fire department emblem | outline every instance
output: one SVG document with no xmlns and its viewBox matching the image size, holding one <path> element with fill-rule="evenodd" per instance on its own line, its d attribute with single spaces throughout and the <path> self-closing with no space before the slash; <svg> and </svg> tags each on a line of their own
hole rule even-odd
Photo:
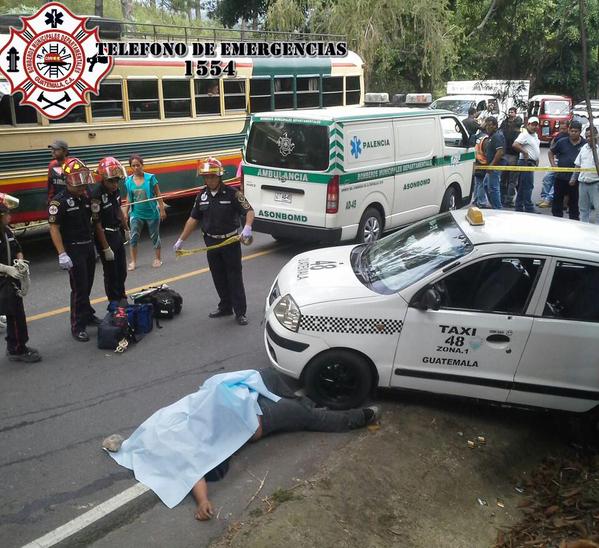
<svg viewBox="0 0 599 548">
<path fill-rule="evenodd" d="M 290 137 L 289 138 L 286 132 L 277 140 L 277 144 L 279 147 L 280 154 L 285 157 L 291 153 L 295 147 L 295 145 Z"/>
<path fill-rule="evenodd" d="M 22 93 L 21 105 L 31 105 L 49 119 L 61 119 L 75 107 L 87 103 L 85 96 L 88 92 L 97 94 L 101 80 L 110 72 L 114 60 L 107 56 L 98 56 L 97 44 L 100 40 L 97 26 L 92 31 L 86 28 L 87 18 L 74 16 L 64 5 L 54 2 L 43 5 L 35 15 L 21 18 L 23 26 L 21 30 L 11 28 L 8 42 L 0 50 L 0 73 L 8 80 L 12 94 L 18 92 Z"/>
</svg>

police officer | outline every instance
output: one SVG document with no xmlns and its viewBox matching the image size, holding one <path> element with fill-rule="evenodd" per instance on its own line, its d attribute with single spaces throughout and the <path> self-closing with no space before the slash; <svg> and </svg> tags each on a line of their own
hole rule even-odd
<svg viewBox="0 0 599 548">
<path fill-rule="evenodd" d="M 25 287 L 28 280 L 28 268 L 23 261 L 23 254 L 20 246 L 9 226 L 10 218 L 9 209 L 19 204 L 17 199 L 7 195 L 0 195 L 0 314 L 6 315 L 6 327 L 7 355 L 9 360 L 28 363 L 40 362 L 41 357 L 36 349 L 27 346 L 28 334 L 26 319 L 22 298 L 26 291 Z"/>
<path fill-rule="evenodd" d="M 221 178 L 224 172 L 221 162 L 213 157 L 200 161 L 197 174 L 203 176 L 206 185 L 197 196 L 191 213 L 178 240 L 174 245 L 174 251 L 179 250 L 198 223 L 204 235 L 204 240 L 207 246 L 216 245 L 237 234 L 240 215 L 247 215 L 241 238 L 249 242 L 252 237 L 252 225 L 254 218 L 254 211 L 241 192 L 224 184 Z M 217 309 L 209 314 L 210 319 L 231 315 L 234 311 L 238 325 L 247 325 L 246 308 L 246 299 L 242 276 L 241 248 L 239 241 L 207 252 L 207 257 L 214 284 L 220 299 Z"/>
<path fill-rule="evenodd" d="M 105 292 L 109 301 L 116 301 L 126 298 L 125 287 L 125 282 L 127 275 L 127 266 L 125 248 L 127 225 L 121 209 L 121 200 L 119 188 L 119 184 L 123 182 L 126 176 L 126 171 L 120 162 L 113 157 L 106 157 L 99 162 L 97 173 L 101 179 L 100 183 L 91 190 L 91 204 L 92 218 L 95 223 L 96 245 L 103 267 Z"/>
<path fill-rule="evenodd" d="M 86 329 L 88 324 L 98 325 L 101 321 L 95 315 L 90 303 L 89 297 L 93 283 L 95 266 L 95 255 L 92 240 L 92 225 L 90 200 L 86 193 L 88 185 L 94 183 L 90 171 L 82 161 L 74 157 L 63 164 L 63 170 L 65 174 L 66 188 L 55 196 L 48 206 L 50 234 L 57 252 L 60 267 L 68 271 L 71 289 L 70 307 L 71 311 L 71 331 L 74 338 L 82 342 L 90 341 Z M 110 247 L 104 242 L 103 250 Z"/>
<path fill-rule="evenodd" d="M 52 153 L 52 160 L 48 166 L 47 188 L 48 196 L 48 204 L 57 193 L 65 189 L 65 179 L 62 167 L 68 158 L 68 144 L 62 140 L 54 140 L 48 147 Z"/>
</svg>

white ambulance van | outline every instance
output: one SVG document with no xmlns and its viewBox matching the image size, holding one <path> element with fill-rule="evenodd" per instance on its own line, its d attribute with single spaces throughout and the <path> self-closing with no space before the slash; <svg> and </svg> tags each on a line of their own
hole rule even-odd
<svg viewBox="0 0 599 548">
<path fill-rule="evenodd" d="M 330 109 L 283 111 L 258 114 L 252 117 L 245 149 L 243 168 L 243 191 L 255 210 L 254 230 L 271 234 L 277 239 L 285 238 L 329 242 L 354 239 L 359 242 L 374 242 L 385 232 L 444 211 L 460 207 L 464 198 L 470 195 L 474 155 L 474 148 L 468 148 L 468 135 L 457 116 L 449 111 L 400 108 L 335 107 Z"/>
</svg>

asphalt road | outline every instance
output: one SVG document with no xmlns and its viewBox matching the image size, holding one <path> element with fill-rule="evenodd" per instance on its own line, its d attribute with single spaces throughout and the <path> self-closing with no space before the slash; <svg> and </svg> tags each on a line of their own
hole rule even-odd
<svg viewBox="0 0 599 548">
<path fill-rule="evenodd" d="M 204 254 L 176 260 L 171 248 L 186 218 L 186 210 L 172 208 L 162 230 L 164 265 L 159 270 L 150 267 L 152 251 L 146 234 L 142 239 L 138 269 L 128 276 L 127 288 L 143 287 L 165 280 L 184 296 L 183 313 L 148 335 L 145 339 L 122 355 L 96 349 L 94 328 L 90 328 L 91 342 L 82 344 L 70 337 L 67 307 L 69 291 L 67 275 L 58 269 L 56 255 L 48 237 L 24 235 L 21 239 L 27 257 L 32 261 L 32 289 L 26 300 L 31 345 L 39 349 L 44 358 L 40 364 L 24 365 L 3 360 L 0 364 L 0 446 L 0 480 L 3 490 L 0 502 L 0 545 L 6 548 L 23 545 L 51 531 L 135 484 L 131 472 L 120 467 L 99 448 L 103 437 L 115 432 L 127 436 L 154 411 L 197 389 L 206 378 L 219 372 L 268 366 L 262 339 L 262 315 L 265 297 L 277 272 L 292 256 L 308 247 L 279 245 L 267 235 L 256 234 L 253 246 L 245 248 L 244 274 L 248 304 L 249 326 L 239 327 L 232 318 L 208 319 L 208 312 L 215 308 L 217 300 Z M 192 519 L 193 505 L 190 498 L 171 511 L 154 499 L 123 518 L 126 522 L 107 535 L 105 530 L 83 539 L 86 545 L 96 540 L 96 546 L 204 546 L 241 515 L 267 472 L 264 493 L 309 477 L 323 457 L 340 448 L 351 438 L 351 434 L 335 435 L 301 433 L 274 437 L 243 449 L 225 480 L 213 488 L 211 494 L 220 518 L 201 525 Z M 92 298 L 104 297 L 101 267 L 98 263 Z M 187 245 L 191 247 L 203 245 L 197 232 Z M 536 202 L 542 174 L 536 174 L 535 195 Z M 95 305 L 99 315 L 103 315 L 105 303 Z"/>
</svg>

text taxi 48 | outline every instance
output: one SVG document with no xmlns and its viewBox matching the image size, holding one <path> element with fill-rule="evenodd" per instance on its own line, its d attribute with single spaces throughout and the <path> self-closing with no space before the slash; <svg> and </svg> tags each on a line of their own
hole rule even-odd
<svg viewBox="0 0 599 548">
<path fill-rule="evenodd" d="M 473 208 L 440 214 L 370 244 L 319 249 L 296 256 L 281 270 L 266 302 L 265 342 L 270 361 L 278 370 L 303 381 L 310 397 L 331 408 L 345 408 L 360 405 L 377 385 L 472 397 L 512 404 L 585 412 L 599 407 L 599 227 L 556 218 L 499 211 L 482 212 Z"/>
</svg>

